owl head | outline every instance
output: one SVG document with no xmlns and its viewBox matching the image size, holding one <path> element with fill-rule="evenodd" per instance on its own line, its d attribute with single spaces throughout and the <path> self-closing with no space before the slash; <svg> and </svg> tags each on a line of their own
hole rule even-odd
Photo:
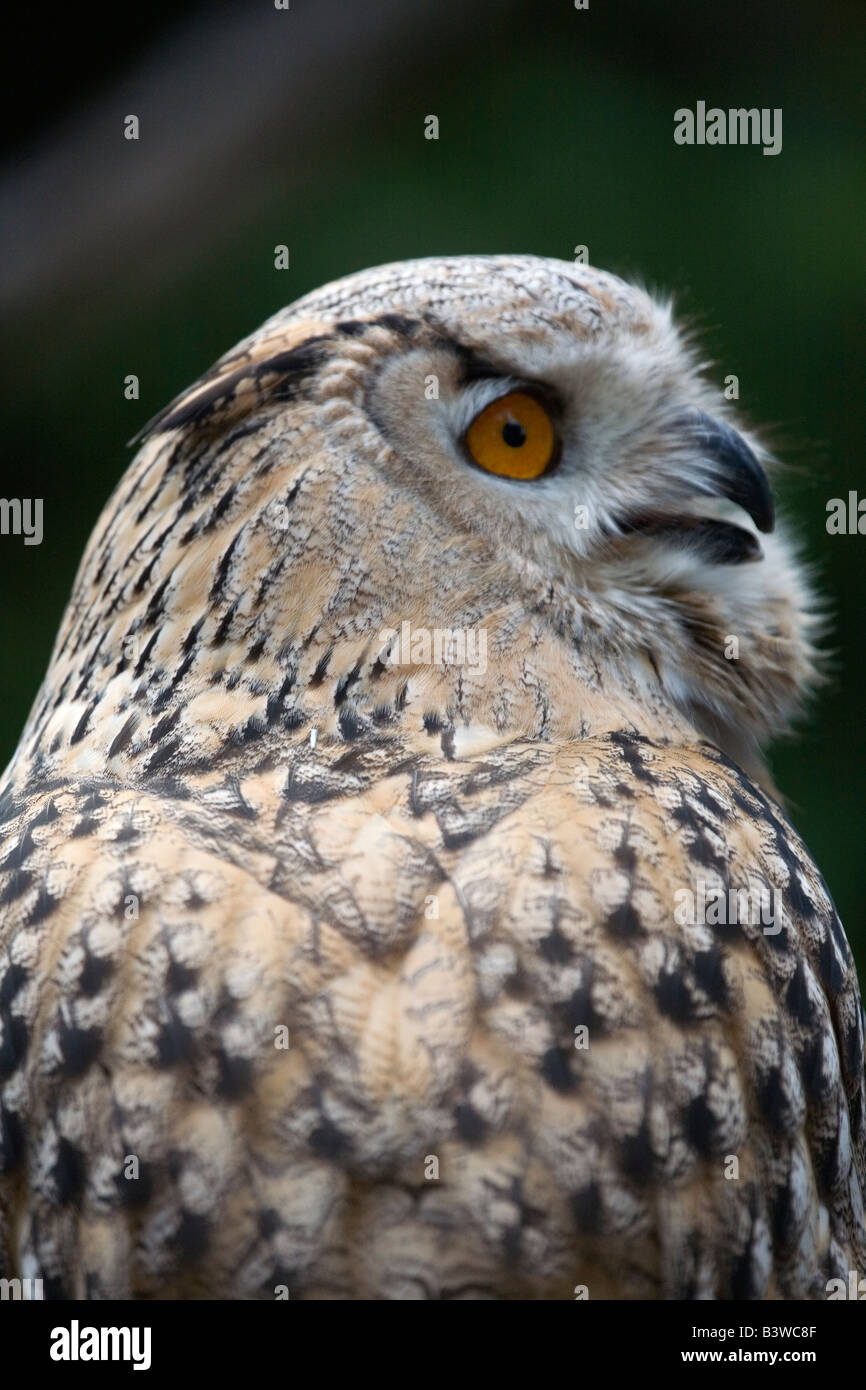
<svg viewBox="0 0 866 1390">
<path fill-rule="evenodd" d="M 761 741 L 788 720 L 814 676 L 812 602 L 791 542 L 775 528 L 767 451 L 739 424 L 662 301 L 592 267 L 530 256 L 470 256 L 397 263 L 340 280 L 275 315 L 154 420 L 90 542 L 54 657 L 51 685 L 66 679 L 64 704 L 41 712 L 42 746 L 67 749 L 84 766 L 121 764 L 146 776 L 243 748 L 261 738 L 362 738 L 395 722 L 441 738 L 450 757 L 501 737 L 588 737 L 615 728 L 666 738 L 707 737 L 759 774 Z"/>
</svg>

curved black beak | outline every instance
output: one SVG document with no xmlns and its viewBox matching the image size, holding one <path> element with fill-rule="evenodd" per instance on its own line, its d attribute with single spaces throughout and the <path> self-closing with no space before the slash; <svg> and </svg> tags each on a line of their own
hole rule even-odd
<svg viewBox="0 0 866 1390">
<path fill-rule="evenodd" d="M 705 495 L 725 497 L 745 510 L 761 532 L 768 533 L 774 529 L 775 519 L 772 495 L 766 474 L 754 453 L 739 433 L 727 424 L 695 408 L 691 408 L 679 419 L 690 431 L 700 453 L 710 466 L 705 479 L 697 486 Z"/>
</svg>

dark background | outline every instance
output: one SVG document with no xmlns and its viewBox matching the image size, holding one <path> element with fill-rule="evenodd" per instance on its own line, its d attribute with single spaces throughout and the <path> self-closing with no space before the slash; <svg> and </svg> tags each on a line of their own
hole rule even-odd
<svg viewBox="0 0 866 1390">
<path fill-rule="evenodd" d="M 82 548 L 108 494 L 131 458 L 124 443 L 166 401 L 275 309 L 340 274 L 390 260 L 438 253 L 531 252 L 571 259 L 575 245 L 587 244 L 592 263 L 674 293 L 682 313 L 699 323 L 717 382 L 735 372 L 746 417 L 769 426 L 790 469 L 781 489 L 833 614 L 833 675 L 793 739 L 776 746 L 772 766 L 795 819 L 828 879 L 862 964 L 866 962 L 860 810 L 866 754 L 860 668 L 864 538 L 826 534 L 826 501 L 866 487 L 863 465 L 866 253 L 863 163 L 866 9 L 861 0 L 730 0 L 712 7 L 695 0 L 590 0 L 590 8 L 515 0 L 292 0 L 289 12 L 258 2 L 71 8 L 6 23 L 7 61 L 21 82 L 2 123 L 0 302 L 5 445 L 0 496 L 45 498 L 45 538 L 41 547 L 0 539 L 0 766 L 11 753 L 44 670 Z M 709 105 L 783 108 L 783 152 L 767 158 L 758 147 L 677 147 L 672 113 L 701 99 Z M 141 400 L 125 401 L 122 378 L 140 376 Z M 140 141 L 123 140 L 123 117 L 140 117 Z M 272 266 L 277 242 L 290 246 L 291 270 Z M 424 140 L 424 116 L 440 117 L 440 141 Z"/>
</svg>

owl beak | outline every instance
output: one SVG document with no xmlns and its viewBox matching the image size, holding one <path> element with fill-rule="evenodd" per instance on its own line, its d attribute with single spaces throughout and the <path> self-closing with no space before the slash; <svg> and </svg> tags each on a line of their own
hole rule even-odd
<svg viewBox="0 0 866 1390">
<path fill-rule="evenodd" d="M 743 509 L 762 533 L 772 532 L 775 524 L 773 501 L 768 479 L 758 459 L 743 437 L 730 426 L 694 407 L 688 407 L 677 414 L 674 425 L 681 440 L 685 434 L 692 454 L 700 458 L 700 472 L 692 471 L 686 490 L 691 498 L 695 491 L 704 496 L 725 498 Z M 694 551 L 712 563 L 730 565 L 763 559 L 763 553 L 754 532 L 719 518 L 690 515 L 676 517 L 651 511 L 640 514 L 631 514 L 619 520 L 620 532 L 651 536 Z"/>
<path fill-rule="evenodd" d="M 695 408 L 690 408 L 681 419 L 688 429 L 699 453 L 709 466 L 706 475 L 697 485 L 704 495 L 725 497 L 745 510 L 762 533 L 774 530 L 775 520 L 772 494 L 767 477 L 755 454 L 740 434 L 727 424 Z"/>
</svg>

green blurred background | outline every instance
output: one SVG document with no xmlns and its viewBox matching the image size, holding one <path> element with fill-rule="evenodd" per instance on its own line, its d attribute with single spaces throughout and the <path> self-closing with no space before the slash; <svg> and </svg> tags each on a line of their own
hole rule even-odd
<svg viewBox="0 0 866 1390">
<path fill-rule="evenodd" d="M 864 538 L 826 534 L 826 502 L 866 485 L 863 467 L 866 255 L 863 161 L 866 7 L 858 0 L 729 2 L 709 8 L 697 0 L 592 0 L 586 12 L 561 3 L 292 0 L 288 12 L 258 4 L 128 6 L 83 17 L 80 9 L 22 19 L 9 51 L 40 53 L 30 104 L 20 91 L 3 127 L 5 160 L 0 185 L 5 250 L 0 264 L 5 440 L 1 495 L 45 498 L 45 541 L 37 548 L 9 536 L 0 540 L 0 764 L 10 756 L 42 675 L 82 548 L 108 494 L 131 458 L 124 443 L 163 404 L 276 308 L 337 275 L 389 260 L 439 253 L 524 251 L 568 258 L 584 243 L 594 264 L 673 292 L 682 313 L 698 323 L 718 382 L 735 372 L 746 417 L 769 426 L 790 469 L 782 490 L 832 612 L 833 676 L 794 738 L 776 746 L 772 764 L 795 821 L 824 871 L 861 962 L 866 967 L 866 922 L 860 880 L 861 801 L 866 751 L 860 667 Z M 672 113 L 699 100 L 718 106 L 783 108 L 783 150 L 776 158 L 753 147 L 677 147 Z M 123 117 L 140 117 L 141 140 L 123 141 Z M 274 270 L 275 244 L 290 246 L 291 269 Z M 123 378 L 140 376 L 141 400 L 124 400 Z M 427 114 L 440 117 L 439 142 L 423 138 Z"/>
</svg>

